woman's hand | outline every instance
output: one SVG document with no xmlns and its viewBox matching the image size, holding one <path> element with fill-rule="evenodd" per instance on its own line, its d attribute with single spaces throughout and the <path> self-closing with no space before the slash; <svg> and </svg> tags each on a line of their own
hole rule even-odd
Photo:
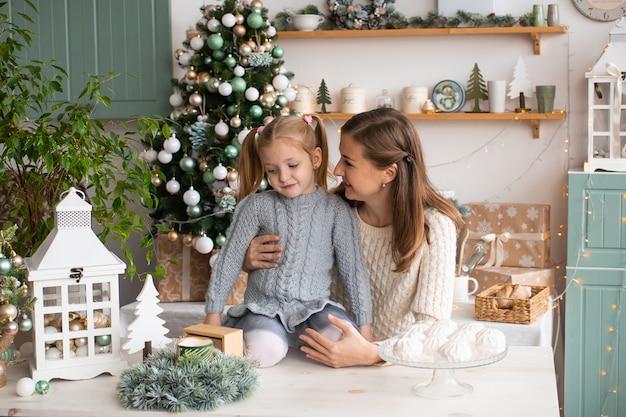
<svg viewBox="0 0 626 417">
<path fill-rule="evenodd" d="M 265 269 L 278 267 L 278 264 L 274 260 L 281 258 L 282 246 L 272 242 L 279 242 L 279 236 L 275 235 L 262 235 L 254 238 L 251 242 L 246 253 L 243 266 L 243 270 L 246 272 L 250 272 L 256 269 Z"/>
<path fill-rule="evenodd" d="M 381 361 L 378 352 L 378 346 L 366 340 L 353 325 L 337 318 L 329 314 L 328 318 L 330 322 L 338 327 L 342 330 L 343 335 L 338 341 L 334 342 L 328 339 L 312 329 L 307 329 L 305 335 L 301 335 L 300 339 L 309 345 L 300 348 L 308 358 L 334 368 L 338 368 L 361 365 L 372 365 Z"/>
</svg>

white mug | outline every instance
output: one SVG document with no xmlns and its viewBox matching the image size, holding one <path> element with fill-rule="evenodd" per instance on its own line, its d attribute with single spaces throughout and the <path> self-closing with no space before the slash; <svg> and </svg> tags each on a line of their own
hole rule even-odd
<svg viewBox="0 0 626 417">
<path fill-rule="evenodd" d="M 473 295 L 477 291 L 478 287 L 478 283 L 476 279 L 472 277 L 468 276 L 458 276 L 454 278 L 454 303 L 469 303 L 469 295 Z M 469 289 L 469 284 L 471 281 L 473 283 L 473 287 L 471 291 Z"/>
</svg>

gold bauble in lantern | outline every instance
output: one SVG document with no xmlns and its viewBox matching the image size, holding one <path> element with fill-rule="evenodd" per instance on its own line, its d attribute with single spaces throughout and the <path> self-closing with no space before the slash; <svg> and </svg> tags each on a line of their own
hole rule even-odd
<svg viewBox="0 0 626 417">
<path fill-rule="evenodd" d="M 78 319 L 77 320 L 73 320 L 69 323 L 69 327 L 70 331 L 78 331 L 83 330 L 86 328 L 85 327 L 82 320 Z"/>
<path fill-rule="evenodd" d="M 236 37 L 241 38 L 245 36 L 246 34 L 246 28 L 245 26 L 241 24 L 238 24 L 233 27 L 233 33 Z"/>
<path fill-rule="evenodd" d="M 186 234 L 183 238 L 183 245 L 187 247 L 191 247 L 193 243 L 193 236 L 190 232 L 189 234 Z"/>
</svg>

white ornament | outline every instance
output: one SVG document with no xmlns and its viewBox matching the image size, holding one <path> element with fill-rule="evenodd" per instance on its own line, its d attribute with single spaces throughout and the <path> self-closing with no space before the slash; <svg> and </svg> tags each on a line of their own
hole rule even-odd
<svg viewBox="0 0 626 417">
<path fill-rule="evenodd" d="M 275 36 L 276 34 L 276 28 L 273 26 L 269 26 L 265 31 L 268 38 L 271 38 Z"/>
<path fill-rule="evenodd" d="M 171 194 L 175 194 L 179 192 L 180 188 L 181 187 L 179 182 L 173 178 L 167 182 L 166 185 L 166 190 Z"/>
<path fill-rule="evenodd" d="M 158 153 L 153 149 L 147 149 L 149 150 L 145 150 L 142 154 L 142 158 L 147 162 L 153 162 L 157 159 L 157 155 Z"/>
<path fill-rule="evenodd" d="M 200 193 L 193 189 L 192 185 L 183 195 L 183 199 L 184 203 L 188 206 L 196 206 L 200 201 L 201 198 Z"/>
<path fill-rule="evenodd" d="M 16 392 L 18 396 L 24 397 L 32 395 L 35 391 L 36 387 L 36 382 L 31 378 L 27 377 L 23 377 L 18 380 L 16 384 Z"/>
<path fill-rule="evenodd" d="M 180 107 L 183 103 L 183 98 L 181 94 L 177 92 L 175 93 L 173 93 L 169 98 L 169 102 L 172 107 Z"/>
<path fill-rule="evenodd" d="M 173 155 L 169 152 L 165 150 L 161 150 L 158 154 L 158 159 L 160 163 L 166 164 L 170 163 L 172 161 Z"/>
<path fill-rule="evenodd" d="M 179 57 L 179 63 L 183 66 L 188 66 L 190 62 L 191 56 L 188 52 L 183 52 Z"/>
<path fill-rule="evenodd" d="M 212 239 L 206 236 L 201 236 L 194 240 L 193 248 L 194 247 L 199 253 L 203 254 L 207 254 L 210 253 L 214 246 Z"/>
<path fill-rule="evenodd" d="M 247 100 L 253 102 L 259 99 L 260 93 L 258 89 L 254 87 L 248 87 L 245 92 L 245 96 Z"/>
<path fill-rule="evenodd" d="M 209 265 L 213 268 L 218 255 L 219 255 L 219 252 L 214 254 L 209 258 Z"/>
<path fill-rule="evenodd" d="M 181 147 L 181 143 L 174 133 L 172 133 L 170 137 L 164 141 L 163 145 L 163 149 L 168 152 L 172 154 L 173 154 L 179 151 Z"/>
<path fill-rule="evenodd" d="M 206 25 L 208 30 L 211 32 L 218 32 L 221 25 L 220 21 L 215 18 L 213 18 L 209 20 Z"/>
<path fill-rule="evenodd" d="M 296 99 L 297 93 L 295 89 L 292 87 L 290 86 L 285 89 L 284 89 L 282 93 L 286 97 L 289 102 L 293 102 Z"/>
<path fill-rule="evenodd" d="M 245 128 L 239 132 L 237 136 L 237 137 L 239 144 L 243 144 L 247 135 L 250 133 L 250 129 L 246 128 Z"/>
<path fill-rule="evenodd" d="M 245 68 L 240 65 L 236 65 L 233 70 L 233 74 L 238 77 L 243 77 L 245 74 Z"/>
<path fill-rule="evenodd" d="M 278 74 L 273 78 L 272 83 L 275 89 L 281 91 L 285 89 L 289 86 L 289 79 L 283 74 Z"/>
<path fill-rule="evenodd" d="M 229 96 L 232 92 L 232 85 L 228 82 L 224 82 L 219 85 L 218 90 L 219 94 L 226 97 L 227 96 Z"/>
<path fill-rule="evenodd" d="M 221 163 L 213 169 L 213 173 L 215 178 L 218 180 L 222 180 L 227 177 L 228 171 L 226 167 L 224 167 Z"/>
<path fill-rule="evenodd" d="M 214 127 L 215 134 L 222 137 L 227 136 L 229 132 L 229 126 L 223 121 L 219 121 Z"/>
<path fill-rule="evenodd" d="M 198 51 L 204 46 L 204 40 L 202 37 L 196 36 L 190 40 L 190 45 L 193 50 Z"/>
<path fill-rule="evenodd" d="M 231 13 L 225 13 L 222 17 L 221 22 L 224 26 L 229 28 L 233 27 L 236 23 L 236 17 Z"/>
</svg>

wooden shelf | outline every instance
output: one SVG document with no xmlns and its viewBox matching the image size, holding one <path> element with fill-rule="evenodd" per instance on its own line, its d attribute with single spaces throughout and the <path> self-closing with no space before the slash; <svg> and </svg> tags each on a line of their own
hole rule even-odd
<svg viewBox="0 0 626 417">
<path fill-rule="evenodd" d="M 525 120 L 530 121 L 533 137 L 537 140 L 540 136 L 540 122 L 543 120 L 564 120 L 567 112 L 558 110 L 551 113 L 537 113 L 532 112 L 516 113 L 512 112 L 506 113 L 443 113 L 421 114 L 407 114 L 407 117 L 412 120 Z M 318 116 L 325 119 L 348 120 L 353 114 L 339 113 L 318 113 Z"/>
<path fill-rule="evenodd" d="M 529 35 L 533 43 L 534 54 L 540 54 L 540 40 L 542 34 L 561 34 L 567 32 L 567 27 L 563 26 L 549 26 L 539 27 L 529 26 L 527 27 L 500 27 L 478 28 L 425 28 L 403 29 L 359 30 L 332 30 L 302 31 L 284 31 L 278 32 L 278 38 L 288 39 L 291 38 L 337 38 L 360 37 L 387 37 L 410 36 L 434 36 L 457 35 Z"/>
</svg>

